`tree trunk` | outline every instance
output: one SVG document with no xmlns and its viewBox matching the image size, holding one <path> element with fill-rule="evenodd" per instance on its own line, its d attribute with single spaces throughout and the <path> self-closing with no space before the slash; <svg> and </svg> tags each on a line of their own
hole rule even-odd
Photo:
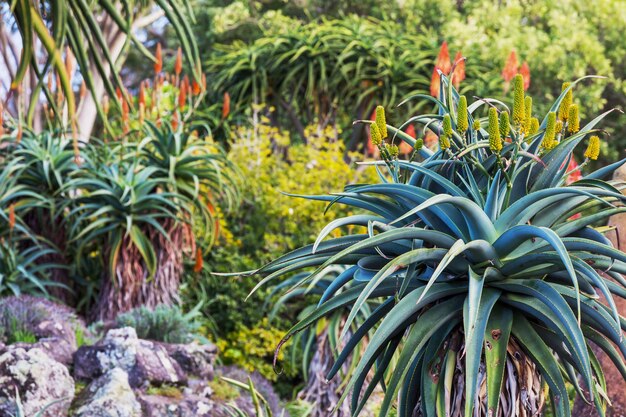
<svg viewBox="0 0 626 417">
<path fill-rule="evenodd" d="M 27 214 L 24 219 L 29 228 L 53 244 L 59 252 L 43 256 L 37 260 L 37 264 L 54 264 L 61 267 L 50 270 L 50 280 L 62 286 L 54 286 L 49 288 L 49 294 L 60 300 L 64 303 L 71 306 L 75 306 L 76 299 L 74 291 L 75 287 L 74 282 L 69 275 L 67 269 L 63 268 L 69 266 L 66 254 L 67 238 L 65 229 L 62 218 L 51 219 L 49 210 L 41 210 L 35 209 Z"/>
<path fill-rule="evenodd" d="M 153 308 L 160 304 L 173 305 L 179 302 L 178 292 L 183 272 L 184 262 L 183 255 L 186 249 L 195 246 L 188 225 L 168 219 L 163 222 L 163 227 L 169 236 L 169 240 L 153 227 L 146 231 L 156 252 L 157 262 L 157 268 L 154 277 L 150 278 L 148 270 L 139 252 L 128 236 L 124 237 L 122 243 L 114 277 L 105 276 L 102 286 L 98 304 L 93 314 L 94 320 L 113 320 L 119 314 L 141 306 Z M 107 265 L 110 253 L 106 253 Z"/>
<path fill-rule="evenodd" d="M 342 393 L 342 378 L 337 376 L 326 383 L 326 375 L 332 367 L 334 362 L 334 358 L 328 336 L 328 329 L 326 329 L 317 337 L 317 348 L 309 366 L 308 379 L 308 383 L 299 394 L 300 398 L 314 405 L 309 417 L 324 417 L 329 416 L 336 405 Z M 349 401 L 344 401 L 337 411 L 331 415 L 339 417 L 350 417 L 350 412 Z M 348 367 L 344 365 L 344 372 Z"/>
</svg>

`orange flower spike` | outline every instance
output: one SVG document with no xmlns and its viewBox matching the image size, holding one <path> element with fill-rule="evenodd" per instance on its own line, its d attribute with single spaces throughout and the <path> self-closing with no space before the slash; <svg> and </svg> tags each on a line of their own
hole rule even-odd
<svg viewBox="0 0 626 417">
<path fill-rule="evenodd" d="M 222 112 L 222 119 L 224 119 L 229 115 L 230 111 L 230 96 L 228 92 L 225 92 L 224 95 L 223 107 Z"/>
<path fill-rule="evenodd" d="M 123 96 L 120 87 L 118 86 L 115 91 L 116 91 L 116 96 L 118 100 L 118 101 L 122 101 Z"/>
<path fill-rule="evenodd" d="M 202 252 L 200 248 L 197 248 L 196 252 L 194 269 L 193 269 L 195 273 L 202 271 L 203 265 L 203 259 Z"/>
<path fill-rule="evenodd" d="M 179 109 L 182 113 L 186 104 L 187 98 L 187 85 L 183 82 L 180 87 L 179 91 L 178 100 L 178 105 Z"/>
<path fill-rule="evenodd" d="M 436 97 L 438 98 L 440 90 L 440 77 L 436 67 L 433 71 L 432 78 L 431 76 L 430 92 L 431 96 Z"/>
<path fill-rule="evenodd" d="M 520 68 L 519 72 L 522 76 L 524 83 L 524 90 L 528 90 L 530 83 L 531 76 L 530 75 L 530 69 L 528 64 L 525 60 Z"/>
<path fill-rule="evenodd" d="M 171 125 L 173 130 L 177 130 L 179 125 L 179 121 L 178 114 L 177 112 L 174 112 L 172 116 Z"/>
<path fill-rule="evenodd" d="M 438 57 L 436 63 L 436 68 L 439 68 L 446 76 L 450 73 L 452 66 L 449 53 L 447 41 L 444 41 L 441 46 Z"/>
<path fill-rule="evenodd" d="M 179 47 L 177 52 L 175 64 L 174 69 L 175 74 L 178 76 L 182 71 L 182 49 Z"/>
<path fill-rule="evenodd" d="M 406 142 L 402 140 L 401 139 L 399 146 L 399 152 L 404 155 L 408 155 L 412 152 L 414 148 Z M 405 133 L 411 137 L 415 139 L 416 137 L 416 132 L 413 124 L 408 124 L 410 125 L 406 128 Z"/>
<path fill-rule="evenodd" d="M 129 109 L 128 102 L 125 100 L 123 100 L 122 103 L 122 118 L 124 122 L 128 122 L 129 118 Z"/>
<path fill-rule="evenodd" d="M 161 42 L 157 43 L 155 55 L 156 61 L 154 64 L 154 70 L 155 74 L 159 74 L 162 70 L 163 65 L 162 54 L 162 48 L 160 43 Z"/>
<path fill-rule="evenodd" d="M 195 79 L 192 82 L 192 94 L 196 96 L 200 94 L 201 90 L 200 86 Z"/>
<path fill-rule="evenodd" d="M 465 67 L 465 59 L 459 50 L 455 56 L 454 62 L 456 66 L 455 67 L 452 76 L 452 82 L 454 86 L 458 89 L 460 85 L 461 81 L 462 81 L 466 78 Z"/>
<path fill-rule="evenodd" d="M 202 81 L 201 79 L 202 87 L 202 91 L 206 91 L 207 87 L 207 83 L 206 74 L 202 74 Z"/>
<path fill-rule="evenodd" d="M 502 76 L 504 80 L 508 83 L 514 78 L 518 71 L 518 63 L 517 56 L 515 50 L 512 50 L 507 60 L 502 72 Z"/>
<path fill-rule="evenodd" d="M 15 203 L 12 203 L 9 207 L 9 228 L 12 232 L 15 227 L 16 222 L 15 207 Z"/>
</svg>

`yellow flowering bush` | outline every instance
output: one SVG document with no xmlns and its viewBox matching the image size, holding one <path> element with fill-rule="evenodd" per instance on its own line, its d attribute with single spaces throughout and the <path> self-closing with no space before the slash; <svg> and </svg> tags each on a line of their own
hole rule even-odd
<svg viewBox="0 0 626 417">
<path fill-rule="evenodd" d="M 225 338 L 218 340 L 217 344 L 221 361 L 226 365 L 236 365 L 250 372 L 257 371 L 267 379 L 273 382 L 277 382 L 278 374 L 273 370 L 272 362 L 274 355 L 274 351 L 284 335 L 284 331 L 271 326 L 268 319 L 264 319 L 254 327 L 238 326 L 236 330 L 227 334 Z M 293 376 L 293 372 L 286 368 L 285 372 L 286 376 Z M 280 360 L 284 359 L 284 353 L 280 352 L 278 358 Z"/>
<path fill-rule="evenodd" d="M 231 218 L 231 227 L 241 227 L 262 219 L 263 239 L 263 251 L 268 254 L 278 253 L 288 248 L 314 239 L 318 231 L 316 227 L 329 221 L 332 216 L 344 216 L 350 213 L 338 206 L 325 214 L 325 203 L 290 197 L 283 193 L 298 194 L 320 194 L 342 190 L 343 184 L 349 183 L 364 182 L 376 175 L 374 170 L 369 168 L 358 169 L 356 175 L 344 158 L 344 145 L 338 138 L 340 132 L 329 126 L 323 129 L 311 125 L 305 128 L 306 143 L 292 143 L 289 132 L 269 125 L 269 120 L 265 119 L 254 128 L 240 127 L 234 131 L 229 158 L 238 164 L 244 179 L 244 194 L 249 204 L 253 205 L 254 218 Z M 246 224 L 234 225 L 242 219 Z"/>
</svg>

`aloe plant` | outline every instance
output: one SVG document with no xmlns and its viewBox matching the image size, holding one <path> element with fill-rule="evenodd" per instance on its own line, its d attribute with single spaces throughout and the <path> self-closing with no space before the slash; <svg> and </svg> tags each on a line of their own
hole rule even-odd
<svg viewBox="0 0 626 417">
<path fill-rule="evenodd" d="M 598 227 L 610 216 L 624 211 L 624 183 L 604 180 L 626 160 L 601 168 L 566 186 L 567 170 L 575 148 L 593 134 L 585 156 L 590 160 L 598 157 L 597 125 L 610 111 L 579 127 L 577 121 L 555 118 L 564 99 L 581 80 L 566 86 L 545 117 L 534 121 L 531 104 L 525 100 L 521 76 L 515 78 L 513 109 L 498 100 L 482 99 L 468 105 L 443 75 L 439 98 L 416 96 L 434 103 L 438 112 L 413 116 L 406 123 L 420 124 L 438 134 L 440 147 L 432 151 L 381 118 L 369 123 L 373 141 L 378 134 L 382 160 L 374 163 L 380 174 L 380 184 L 348 185 L 343 192 L 306 198 L 351 206 L 365 212 L 329 222 L 313 244 L 292 251 L 256 271 L 264 276 L 256 288 L 302 268 L 316 268 L 291 286 L 291 290 L 315 282 L 320 273 L 332 265 L 350 265 L 350 275 L 329 286 L 324 301 L 290 329 L 282 342 L 340 309 L 350 308 L 341 336 L 350 335 L 327 377 L 332 379 L 367 335 L 366 350 L 359 357 L 346 383 L 342 400 L 352 391 L 351 412 L 357 416 L 378 383 L 385 386 L 385 395 L 379 415 L 386 416 L 395 405 L 399 416 L 483 416 L 534 415 L 548 403 L 556 416 L 571 416 L 566 384 L 571 384 L 583 400 L 594 404 L 602 416 L 608 403 L 602 369 L 590 344 L 601 347 L 626 379 L 624 333 L 626 320 L 618 314 L 613 297 L 626 297 L 626 254 L 614 248 Z M 402 140 L 414 147 L 421 162 L 398 160 L 396 142 Z M 370 299 L 380 303 L 354 333 L 348 333 L 356 319 Z M 325 239 L 333 230 L 348 225 L 364 227 L 363 233 Z M 512 115 L 510 124 L 500 129 L 498 113 L 506 110 Z M 480 116 L 483 108 L 489 108 L 490 117 Z"/>
<path fill-rule="evenodd" d="M 160 304 L 172 305 L 178 302 L 178 291 L 184 264 L 184 256 L 203 258 L 200 249 L 196 250 L 196 244 L 210 247 L 215 234 L 212 210 L 217 201 L 223 199 L 233 204 L 237 197 L 237 176 L 221 151 L 196 133 L 182 128 L 175 129 L 165 122 L 160 129 L 147 121 L 143 131 L 144 139 L 135 144 L 113 143 L 109 145 L 89 146 L 85 154 L 90 155 L 85 165 L 64 187 L 77 197 L 68 201 L 67 206 L 71 209 L 68 215 L 69 235 L 78 248 L 76 256 L 78 266 L 91 260 L 86 254 L 94 250 L 98 251 L 106 266 L 98 305 L 93 313 L 99 318 L 112 319 L 119 313 L 141 306 L 154 307 Z"/>
</svg>

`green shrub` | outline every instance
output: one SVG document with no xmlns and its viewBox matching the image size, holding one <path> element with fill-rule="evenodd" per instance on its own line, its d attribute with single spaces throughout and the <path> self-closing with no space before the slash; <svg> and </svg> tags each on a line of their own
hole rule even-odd
<svg viewBox="0 0 626 417">
<path fill-rule="evenodd" d="M 198 325 L 194 320 L 192 315 L 185 315 L 178 306 L 159 305 L 152 309 L 143 306 L 117 316 L 115 323 L 117 327 L 133 327 L 136 331 L 139 338 L 165 342 L 168 343 L 187 343 L 194 339 L 194 333 L 197 329 Z"/>
</svg>

